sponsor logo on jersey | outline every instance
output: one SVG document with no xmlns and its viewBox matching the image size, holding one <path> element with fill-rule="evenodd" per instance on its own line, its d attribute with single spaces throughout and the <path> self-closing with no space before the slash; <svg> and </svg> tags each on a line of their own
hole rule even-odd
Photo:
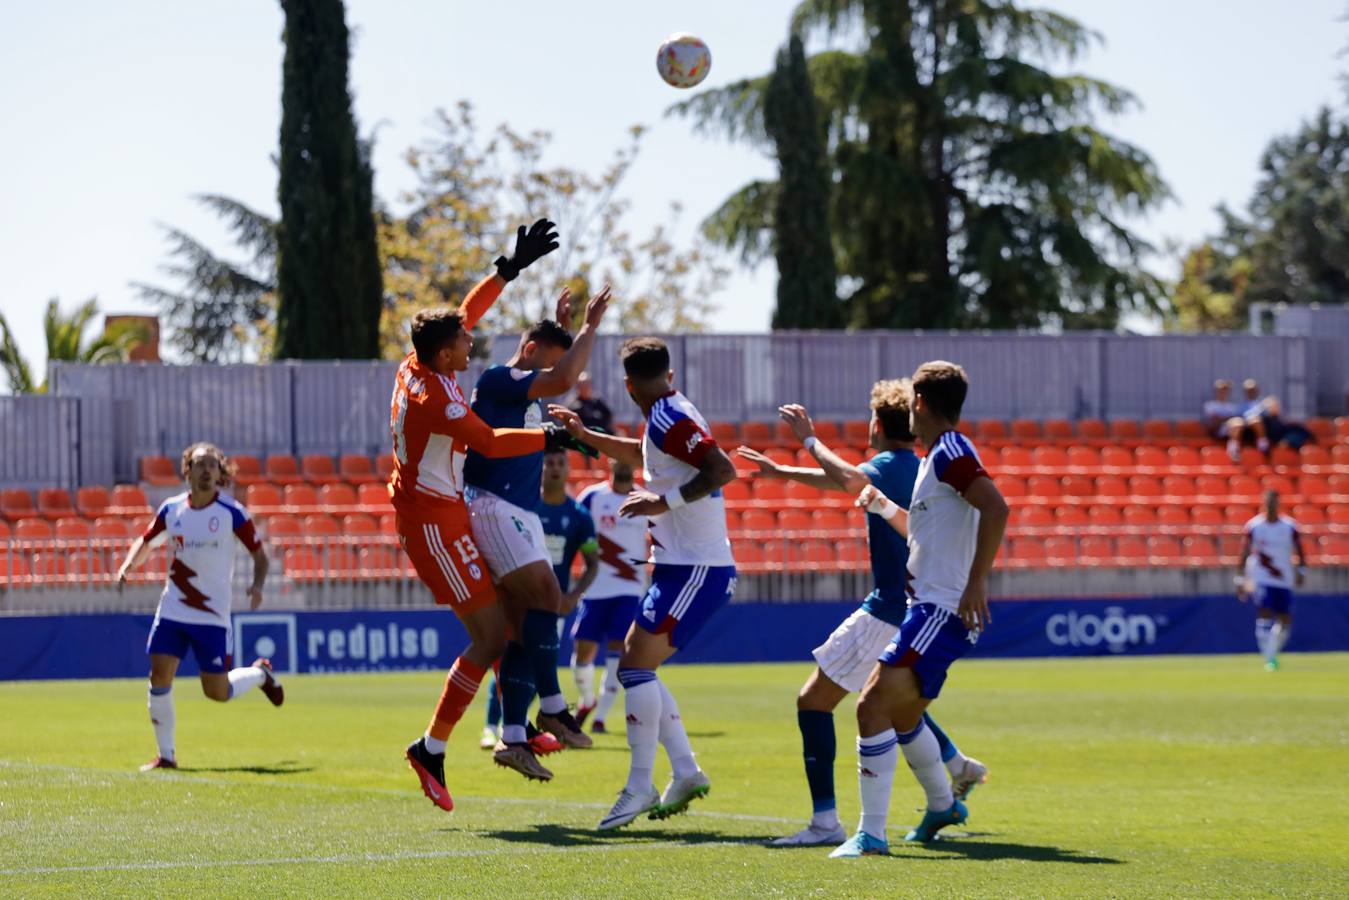
<svg viewBox="0 0 1349 900">
<path fill-rule="evenodd" d="M 455 420 L 463 418 L 467 414 L 468 410 L 463 404 L 455 402 L 447 405 L 445 409 L 445 414 L 448 420 Z"/>
<path fill-rule="evenodd" d="M 702 435 L 699 433 L 695 433 L 690 436 L 686 442 L 686 451 L 692 452 L 702 439 Z"/>
</svg>

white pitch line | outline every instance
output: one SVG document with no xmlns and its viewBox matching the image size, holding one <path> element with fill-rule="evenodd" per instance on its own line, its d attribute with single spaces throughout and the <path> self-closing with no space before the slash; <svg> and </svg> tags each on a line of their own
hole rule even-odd
<svg viewBox="0 0 1349 900">
<path fill-rule="evenodd" d="M 633 841 L 622 843 L 541 848 L 526 848 L 430 851 L 412 851 L 383 854 L 372 853 L 324 856 L 275 858 L 271 859 L 158 861 L 135 863 L 112 863 L 82 866 L 59 866 L 0 869 L 0 876 L 8 876 L 126 871 L 197 869 L 308 864 L 337 865 L 344 864 L 394 862 L 451 858 L 465 858 L 507 855 L 540 855 L 564 852 L 612 852 L 628 850 L 666 850 L 686 848 L 745 846 L 757 843 L 753 841 L 723 841 L 692 843 L 673 841 L 647 843 Z"/>
</svg>

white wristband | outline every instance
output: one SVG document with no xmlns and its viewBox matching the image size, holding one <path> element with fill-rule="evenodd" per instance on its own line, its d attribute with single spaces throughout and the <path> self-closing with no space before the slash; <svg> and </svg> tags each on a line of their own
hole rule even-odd
<svg viewBox="0 0 1349 900">
<path fill-rule="evenodd" d="M 809 435 L 803 442 L 804 448 L 808 451 L 812 450 L 818 442 L 816 435 Z"/>
<path fill-rule="evenodd" d="M 867 511 L 888 520 L 894 516 L 899 508 L 892 500 L 880 494 L 867 505 Z"/>
<path fill-rule="evenodd" d="M 687 505 L 687 501 L 682 495 L 681 489 L 677 488 L 664 496 L 668 509 L 672 511 L 683 507 Z"/>
</svg>

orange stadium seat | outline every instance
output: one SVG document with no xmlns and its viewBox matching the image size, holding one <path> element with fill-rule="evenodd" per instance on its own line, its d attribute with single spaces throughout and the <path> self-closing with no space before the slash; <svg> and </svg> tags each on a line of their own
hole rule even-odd
<svg viewBox="0 0 1349 900">
<path fill-rule="evenodd" d="M 740 430 L 741 438 L 743 442 L 757 449 L 764 448 L 773 445 L 774 426 L 770 423 L 753 421 L 743 423 Z"/>
<path fill-rule="evenodd" d="M 12 530 L 8 521 L 4 519 L 0 519 L 0 540 L 6 540 L 12 536 Z"/>
<path fill-rule="evenodd" d="M 1344 442 L 1349 441 L 1349 416 L 1339 416 L 1334 421 L 1334 433 L 1335 439 L 1339 442 Z"/>
<path fill-rule="evenodd" d="M 1077 528 L 1089 524 L 1089 519 L 1086 509 L 1081 506 L 1062 506 L 1055 509 L 1054 522 L 1059 528 Z"/>
<path fill-rule="evenodd" d="M 107 488 L 102 486 L 85 486 L 78 489 L 76 495 L 76 510 L 82 516 L 93 518 L 103 514 L 109 504 L 109 493 Z"/>
<path fill-rule="evenodd" d="M 786 484 L 780 480 L 764 478 L 755 478 L 750 483 L 755 502 L 770 501 L 778 505 L 786 498 Z"/>
<path fill-rule="evenodd" d="M 1164 475 L 1169 465 L 1169 457 L 1167 448 L 1145 444 L 1134 448 L 1134 461 L 1139 474 L 1151 474 L 1159 476 Z"/>
<path fill-rule="evenodd" d="M 1331 466 L 1332 462 L 1331 452 L 1327 447 L 1316 444 L 1308 444 L 1299 449 L 1299 465 L 1303 471 L 1314 471 Z"/>
<path fill-rule="evenodd" d="M 349 483 L 357 484 L 380 481 L 379 476 L 375 473 L 372 459 L 368 456 L 361 454 L 343 454 L 339 460 L 338 470 L 342 478 Z"/>
<path fill-rule="evenodd" d="M 92 529 L 89 522 L 81 518 L 63 518 L 55 521 L 53 534 L 56 538 L 65 539 L 86 539 L 92 536 Z"/>
<path fill-rule="evenodd" d="M 1116 542 L 1116 558 L 1126 564 L 1137 564 L 1149 559 L 1148 547 L 1143 538 L 1131 535 L 1119 536 Z"/>
<path fill-rule="evenodd" d="M 1265 453 L 1254 447 L 1242 447 L 1240 453 L 1240 460 L 1238 464 L 1241 468 L 1246 470 L 1255 469 L 1263 467 L 1267 464 L 1267 459 Z"/>
<path fill-rule="evenodd" d="M 1151 476 L 1135 476 L 1128 479 L 1128 483 L 1130 495 L 1136 498 L 1158 498 L 1162 496 L 1161 484 L 1158 478 Z"/>
<path fill-rule="evenodd" d="M 1175 537 L 1163 535 L 1157 535 L 1147 539 L 1149 561 L 1166 565 L 1171 563 L 1181 558 L 1181 548 L 1180 541 Z"/>
<path fill-rule="evenodd" d="M 1213 527 L 1222 526 L 1225 519 L 1223 511 L 1217 507 L 1206 505 L 1196 505 L 1191 511 L 1192 525 Z"/>
<path fill-rule="evenodd" d="M 296 510 L 305 510 L 310 509 L 318 505 L 317 489 L 313 485 L 302 483 L 294 483 L 283 486 L 283 506 Z"/>
<path fill-rule="evenodd" d="M 793 503 L 814 506 L 818 505 L 824 501 L 824 493 L 815 487 L 793 481 L 787 481 L 784 486 L 785 499 Z"/>
<path fill-rule="evenodd" d="M 1349 474 L 1340 473 L 1330 475 L 1328 479 L 1329 490 L 1330 496 L 1343 497 L 1349 497 Z"/>
<path fill-rule="evenodd" d="M 251 512 L 264 512 L 269 510 L 278 509 L 283 506 L 282 491 L 278 486 L 268 483 L 255 483 L 248 488 L 244 502 Z"/>
<path fill-rule="evenodd" d="M 815 428 L 816 435 L 819 440 L 831 446 L 838 444 L 842 436 L 838 424 L 832 421 L 815 421 Z"/>
<path fill-rule="evenodd" d="M 1270 465 L 1282 468 L 1297 468 L 1301 466 L 1301 456 L 1297 449 L 1283 445 L 1279 445 L 1272 448 L 1269 458 Z"/>
<path fill-rule="evenodd" d="M 1033 475 L 1026 480 L 1027 496 L 1034 498 L 1042 498 L 1046 499 L 1057 498 L 1062 494 L 1060 478 L 1049 476 Z"/>
<path fill-rule="evenodd" d="M 301 472 L 307 481 L 317 484 L 327 484 L 342 479 L 338 473 L 332 457 L 324 454 L 305 454 L 301 460 Z"/>
<path fill-rule="evenodd" d="M 1099 473 L 1103 466 L 1103 458 L 1101 450 L 1097 448 L 1084 446 L 1069 446 L 1067 450 L 1067 463 L 1070 468 L 1082 474 L 1094 476 Z"/>
<path fill-rule="evenodd" d="M 1170 422 L 1166 420 L 1156 419 L 1148 419 L 1143 422 L 1141 428 L 1141 435 L 1144 440 L 1155 442 L 1164 446 L 1171 444 L 1175 437 L 1175 433 Z"/>
<path fill-rule="evenodd" d="M 322 577 L 324 570 L 324 565 L 320 554 L 315 547 L 302 546 L 286 550 L 283 558 L 285 574 L 298 580 L 314 580 Z"/>
<path fill-rule="evenodd" d="M 723 497 L 727 502 L 745 503 L 749 502 L 752 496 L 753 489 L 752 487 L 753 481 L 742 477 L 723 486 L 722 491 Z"/>
<path fill-rule="evenodd" d="M 1120 507 L 1105 505 L 1095 505 L 1088 508 L 1087 512 L 1089 523 L 1094 527 L 1117 527 L 1123 524 L 1123 517 Z"/>
<path fill-rule="evenodd" d="M 864 448 L 870 445 L 870 425 L 869 420 L 850 420 L 843 423 L 843 438 L 848 446 L 858 448 Z"/>
<path fill-rule="evenodd" d="M 67 572 L 67 559 L 65 553 L 57 551 L 53 552 L 43 551 L 32 555 L 30 565 L 30 571 L 35 579 L 54 579 L 63 578 Z"/>
<path fill-rule="evenodd" d="M 765 567 L 765 552 L 763 547 L 756 543 L 744 543 L 734 548 L 734 554 L 738 570 L 746 572 L 755 572 L 762 571 Z"/>
<path fill-rule="evenodd" d="M 1116 446 L 1105 446 L 1101 448 L 1102 467 L 1106 470 L 1126 477 L 1134 472 L 1135 466 L 1134 455 L 1130 449 Z"/>
<path fill-rule="evenodd" d="M 1046 560 L 1052 565 L 1076 565 L 1078 556 L 1077 543 L 1074 538 L 1066 536 L 1052 536 L 1045 539 L 1044 548 Z"/>
<path fill-rule="evenodd" d="M 1080 419 L 1077 423 L 1078 442 L 1092 446 L 1105 446 L 1111 443 L 1108 428 L 1105 422 L 1099 419 L 1089 419 Z"/>
<path fill-rule="evenodd" d="M 1309 552 L 1316 553 L 1318 557 L 1315 561 L 1321 564 L 1344 565 L 1349 565 L 1349 535 L 1339 534 L 1321 536 L 1314 551 L 1308 548 Z"/>
<path fill-rule="evenodd" d="M 779 421 L 774 424 L 773 442 L 776 446 L 796 448 L 800 443 L 791 427 L 785 422 Z"/>
<path fill-rule="evenodd" d="M 103 553 L 95 551 L 82 551 L 71 552 L 67 557 L 66 570 L 69 575 L 91 577 L 107 575 L 107 563 Z"/>
<path fill-rule="evenodd" d="M 1143 437 L 1140 425 L 1136 420 L 1128 419 L 1111 420 L 1108 425 L 1108 434 L 1111 440 L 1124 445 L 1134 446 L 1141 442 Z"/>
<path fill-rule="evenodd" d="M 1193 498 L 1196 494 L 1196 480 L 1187 476 L 1167 475 L 1162 480 L 1162 493 L 1169 498 Z"/>
<path fill-rule="evenodd" d="M 50 538 L 54 535 L 51 523 L 44 519 L 36 517 L 20 519 L 13 527 L 13 537 L 20 540 L 38 540 Z"/>
<path fill-rule="evenodd" d="M 37 509 L 38 513 L 52 520 L 76 516 L 76 511 L 68 491 L 63 488 L 43 488 L 38 491 L 37 498 Z"/>
<path fill-rule="evenodd" d="M 806 510 L 784 510 L 777 515 L 777 526 L 780 531 L 797 533 L 813 531 L 813 518 L 810 512 Z"/>
<path fill-rule="evenodd" d="M 1024 444 L 1032 444 L 1039 443 L 1044 435 L 1039 421 L 1028 419 L 1015 419 L 1010 424 L 1010 436 L 1013 441 Z"/>
<path fill-rule="evenodd" d="M 297 483 L 304 480 L 300 470 L 298 461 L 291 455 L 280 454 L 267 456 L 265 467 L 265 472 L 268 479 L 276 483 L 284 485 Z"/>
<path fill-rule="evenodd" d="M 833 570 L 839 568 L 838 554 L 833 543 L 821 540 L 808 540 L 801 543 L 801 558 L 808 568 L 813 569 Z"/>
<path fill-rule="evenodd" d="M 261 480 L 264 476 L 261 462 L 256 456 L 247 454 L 231 455 L 230 459 L 235 468 L 235 481 L 242 485 L 249 485 Z"/>
<path fill-rule="evenodd" d="M 1062 445 L 1070 445 L 1077 439 L 1070 421 L 1062 419 L 1048 419 L 1043 423 L 1044 439 Z"/>
<path fill-rule="evenodd" d="M 396 513 L 389 512 L 379 515 L 380 534 L 397 535 L 397 518 Z"/>
<path fill-rule="evenodd" d="M 1335 426 L 1331 419 L 1323 417 L 1310 417 L 1304 422 L 1305 428 L 1311 433 L 1318 444 L 1329 444 L 1335 441 Z"/>
<path fill-rule="evenodd" d="M 850 520 L 847 512 L 840 509 L 817 509 L 812 512 L 813 528 L 818 531 L 831 532 L 847 531 L 850 527 Z"/>
<path fill-rule="evenodd" d="M 375 472 L 379 477 L 381 481 L 387 482 L 395 466 L 395 461 L 392 453 L 385 453 L 377 456 L 375 460 Z"/>
<path fill-rule="evenodd" d="M 320 486 L 318 493 L 318 505 L 325 508 L 337 508 L 344 509 L 357 506 L 358 502 L 355 488 L 345 483 L 333 483 Z"/>
<path fill-rule="evenodd" d="M 1258 500 L 1261 495 L 1260 481 L 1249 475 L 1233 475 L 1228 482 L 1229 497 L 1252 501 Z"/>
<path fill-rule="evenodd" d="M 748 509 L 741 514 L 741 528 L 745 531 L 759 533 L 771 533 L 776 531 L 778 527 L 777 515 L 770 510 L 760 509 Z"/>
<path fill-rule="evenodd" d="M 1155 506 L 1132 505 L 1124 507 L 1122 515 L 1124 524 L 1131 527 L 1156 527 L 1158 520 L 1158 514 Z"/>
<path fill-rule="evenodd" d="M 999 444 L 1007 442 L 1009 438 L 1009 434 L 1006 424 L 1002 420 L 992 419 L 981 419 L 976 422 L 977 439 L 980 443 Z"/>
<path fill-rule="evenodd" d="M 1200 454 L 1197 448 L 1189 446 L 1174 446 L 1168 449 L 1166 465 L 1173 474 L 1191 474 L 1202 466 Z"/>
<path fill-rule="evenodd" d="M 267 518 L 264 525 L 264 530 L 269 538 L 276 538 L 299 537 L 305 533 L 300 519 L 292 515 L 272 515 Z"/>
<path fill-rule="evenodd" d="M 143 490 L 137 485 L 116 485 L 111 492 L 107 512 L 114 515 L 132 515 L 137 516 L 151 512 L 149 502 Z"/>
<path fill-rule="evenodd" d="M 1175 423 L 1176 440 L 1188 446 L 1195 447 L 1209 443 L 1213 440 L 1202 422 L 1195 420 L 1180 420 Z"/>
<path fill-rule="evenodd" d="M 1331 504 L 1325 508 L 1325 521 L 1334 525 L 1349 526 L 1349 504 Z"/>
<path fill-rule="evenodd" d="M 865 569 L 869 563 L 870 559 L 866 543 L 860 539 L 850 539 L 840 541 L 835 545 L 839 563 L 845 568 L 855 570 Z"/>
<path fill-rule="evenodd" d="M 710 423 L 710 432 L 714 440 L 724 448 L 732 448 L 740 444 L 739 431 L 736 425 L 730 422 L 719 421 Z"/>
<path fill-rule="evenodd" d="M 95 537 L 104 538 L 127 539 L 136 534 L 137 530 L 131 521 L 118 517 L 99 517 L 94 521 L 93 532 Z"/>
<path fill-rule="evenodd" d="M 1298 493 L 1298 483 L 1292 478 L 1285 475 L 1269 475 L 1260 480 L 1260 488 L 1261 492 L 1272 490 L 1277 491 L 1286 504 Z"/>
<path fill-rule="evenodd" d="M 1008 499 L 1023 498 L 1027 496 L 1026 482 L 1024 478 L 1014 475 L 997 477 L 997 484 L 1003 496 Z"/>
<path fill-rule="evenodd" d="M 1097 491 L 1094 478 L 1084 475 L 1070 475 L 1061 479 L 1061 488 L 1063 496 L 1084 501 L 1097 495 Z"/>
<path fill-rule="evenodd" d="M 383 483 L 371 482 L 362 484 L 357 487 L 357 505 L 370 509 L 388 509 L 390 502 L 387 486 Z"/>
<path fill-rule="evenodd" d="M 780 447 L 771 447 L 761 451 L 767 458 L 780 465 L 785 465 L 792 466 L 797 464 L 797 452 L 795 449 Z M 817 466 L 812 459 L 811 464 Z"/>
<path fill-rule="evenodd" d="M 141 458 L 139 467 L 141 480 L 153 486 L 174 486 L 182 481 L 182 477 L 175 462 L 164 456 L 148 456 Z"/>
<path fill-rule="evenodd" d="M 1229 504 L 1223 507 L 1225 523 L 1229 526 L 1242 526 L 1259 511 L 1254 504 Z"/>
<path fill-rule="evenodd" d="M 1206 500 L 1219 500 L 1229 496 L 1229 478 L 1215 475 L 1202 475 L 1195 479 L 1195 487 L 1197 495 Z"/>
<path fill-rule="evenodd" d="M 1107 475 L 1096 478 L 1096 496 L 1108 502 L 1121 502 L 1131 494 L 1128 483 L 1123 476 Z"/>
<path fill-rule="evenodd" d="M 1067 468 L 1068 464 L 1068 455 L 1066 449 L 1058 446 L 1046 446 L 1035 446 L 1031 452 L 1032 465 L 1043 474 L 1050 474 L 1046 470 Z"/>
<path fill-rule="evenodd" d="M 1217 565 L 1220 559 L 1219 542 L 1211 536 L 1199 535 L 1183 537 L 1181 547 L 1183 557 L 1188 565 Z"/>
<path fill-rule="evenodd" d="M 321 513 L 314 513 L 303 516 L 302 525 L 304 536 L 337 536 L 341 534 L 341 529 L 337 519 L 332 515 Z"/>
<path fill-rule="evenodd" d="M 1115 554 L 1112 538 L 1107 536 L 1089 535 L 1080 539 L 1078 550 L 1078 561 L 1085 563 L 1104 563 L 1112 560 Z"/>
<path fill-rule="evenodd" d="M 1010 445 L 997 450 L 993 448 L 989 448 L 998 454 L 998 471 L 1012 470 L 1024 475 L 1032 474 L 1034 466 L 1034 458 L 1032 452 L 1029 448 L 1014 445 Z"/>
<path fill-rule="evenodd" d="M 1017 528 L 1047 528 L 1055 526 L 1055 516 L 1049 507 L 1037 504 L 1019 507 L 1014 514 L 1014 520 Z"/>
<path fill-rule="evenodd" d="M 857 466 L 868 459 L 873 455 L 872 451 L 868 448 L 860 449 L 849 446 L 847 447 L 840 447 L 835 450 L 836 455 L 850 465 Z"/>
<path fill-rule="evenodd" d="M 1011 539 L 1008 546 L 1009 554 L 1009 563 L 1016 567 L 1041 567 L 1045 564 L 1046 554 L 1045 546 L 1041 538 L 1024 536 Z"/>
<path fill-rule="evenodd" d="M 1210 444 L 1199 448 L 1200 464 L 1206 469 L 1219 472 L 1227 472 L 1233 470 L 1235 465 L 1224 446 Z"/>
<path fill-rule="evenodd" d="M 1190 511 L 1187 507 L 1176 505 L 1164 505 L 1157 508 L 1159 526 L 1176 527 L 1188 527 L 1191 523 Z"/>
<path fill-rule="evenodd" d="M 25 556 L 18 554 L 12 554 L 0 548 L 0 584 L 15 581 L 26 580 L 29 575 L 29 563 Z"/>
</svg>

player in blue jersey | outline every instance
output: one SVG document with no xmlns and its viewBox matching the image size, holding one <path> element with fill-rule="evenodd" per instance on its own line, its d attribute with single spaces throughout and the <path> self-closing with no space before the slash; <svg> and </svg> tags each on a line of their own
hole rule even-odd
<svg viewBox="0 0 1349 900">
<path fill-rule="evenodd" d="M 586 748 L 592 744 L 569 713 L 558 679 L 558 625 L 563 599 L 536 507 L 540 499 L 543 453 L 491 459 L 470 450 L 464 469 L 474 536 L 491 574 L 513 634 L 499 663 L 504 725 L 501 742 L 494 748 L 493 760 L 530 778 L 550 780 L 553 774 L 539 763 L 527 737 L 528 709 L 536 689 L 540 699 L 538 729 L 554 734 L 565 747 Z M 481 376 L 470 399 L 473 411 L 490 426 L 498 428 L 540 427 L 544 418 L 540 398 L 562 395 L 573 387 L 587 363 L 611 294 L 607 285 L 587 303 L 584 325 L 575 340 L 559 321 L 570 321 L 570 301 L 564 290 L 557 309 L 558 320 L 539 321 L 522 336 L 516 352 L 505 365 L 490 366 Z"/>
<path fill-rule="evenodd" d="M 570 471 L 567 451 L 559 449 L 545 452 L 542 479 L 542 496 L 537 508 L 554 572 L 563 595 L 561 614 L 564 618 L 576 609 L 581 597 L 595 580 L 599 570 L 599 550 L 592 516 L 585 507 L 566 493 Z M 481 744 L 486 749 L 494 748 L 500 737 L 498 732 L 502 714 L 499 691 L 494 680 L 490 690 L 487 717 Z M 562 749 L 553 736 L 545 732 L 528 736 L 536 755 Z M 575 585 L 571 586 L 571 568 L 579 552 L 585 567 Z M 544 745 L 543 741 L 552 742 L 551 748 Z M 558 627 L 560 633 L 563 623 L 559 618 Z"/>
<path fill-rule="evenodd" d="M 924 716 L 927 707 L 939 694 L 952 663 L 966 654 L 990 622 L 986 584 L 1005 530 L 1009 509 L 970 441 L 956 430 L 969 384 L 962 367 L 942 360 L 922 364 L 912 377 L 911 430 L 929 451 L 920 464 L 907 512 L 870 484 L 861 491 L 856 504 L 886 520 L 892 528 L 908 537 L 909 553 L 906 587 L 909 607 L 902 625 L 873 668 L 857 704 L 859 773 L 862 814 L 857 833 L 829 855 L 838 859 L 889 853 L 886 826 L 895 770 L 900 753 L 926 794 L 927 809 L 920 824 L 906 835 L 906 841 L 931 842 L 942 828 L 965 821 L 969 810 L 955 796 L 942 764 L 940 741 Z"/>
<path fill-rule="evenodd" d="M 867 534 L 874 588 L 861 605 L 813 653 L 818 665 L 797 695 L 797 715 L 813 812 L 807 828 L 772 842 L 778 846 L 836 845 L 846 838 L 838 813 L 833 779 L 836 745 L 833 711 L 848 694 L 861 691 L 877 659 L 903 621 L 907 610 L 904 582 L 908 554 L 907 541 L 878 516 L 867 513 Z M 854 496 L 869 484 L 903 508 L 907 508 L 919 466 L 909 422 L 909 381 L 905 379 L 879 381 L 872 387 L 869 441 L 876 454 L 857 467 L 848 464 L 819 440 L 807 411 L 799 405 L 784 406 L 779 413 L 820 465 L 820 469 L 779 465 L 758 451 L 743 447 L 736 452 L 759 467 L 761 477 L 790 479 L 823 490 L 844 491 Z M 986 766 L 962 754 L 930 718 L 925 719 L 942 744 L 942 756 L 952 779 L 954 793 L 962 799 L 988 776 Z"/>
<path fill-rule="evenodd" d="M 668 347 L 656 337 L 640 337 L 627 340 L 620 350 L 628 393 L 646 416 L 646 431 L 641 441 L 592 432 L 584 427 L 574 412 L 554 405 L 549 410 L 574 437 L 614 459 L 644 467 L 645 490 L 635 490 L 619 509 L 622 516 L 648 518 L 652 544 L 653 577 L 626 637 L 618 675 L 625 692 L 627 739 L 632 754 L 628 779 L 610 812 L 599 822 L 600 831 L 617 828 L 648 812 L 650 818 L 663 818 L 684 811 L 693 799 L 707 795 L 711 782 L 697 764 L 675 700 L 656 673 L 658 667 L 690 642 L 716 611 L 730 601 L 737 577 L 729 542 L 721 487 L 737 478 L 733 462 L 711 437 L 707 422 L 689 400 L 674 389 Z M 657 745 L 665 747 L 674 773 L 663 794 L 652 785 Z"/>
</svg>

